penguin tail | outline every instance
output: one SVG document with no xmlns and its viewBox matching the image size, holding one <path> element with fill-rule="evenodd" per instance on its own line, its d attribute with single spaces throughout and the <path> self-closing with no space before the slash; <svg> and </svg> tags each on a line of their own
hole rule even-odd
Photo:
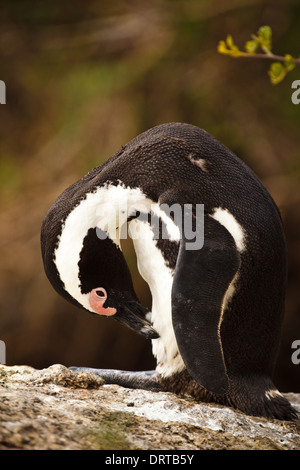
<svg viewBox="0 0 300 470">
<path fill-rule="evenodd" d="M 278 391 L 269 377 L 261 376 L 251 376 L 249 377 L 236 378 L 235 380 L 230 380 L 229 385 L 228 399 L 231 405 L 249 415 L 254 416 L 262 416 L 267 418 L 291 421 L 296 420 L 299 418 L 298 412 L 282 394 Z"/>
</svg>

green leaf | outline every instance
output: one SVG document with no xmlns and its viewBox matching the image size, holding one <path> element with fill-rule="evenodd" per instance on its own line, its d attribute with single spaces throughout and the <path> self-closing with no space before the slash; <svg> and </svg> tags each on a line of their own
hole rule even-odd
<svg viewBox="0 0 300 470">
<path fill-rule="evenodd" d="M 271 64 L 271 66 L 269 72 L 268 72 L 270 77 L 271 83 L 275 85 L 282 81 L 285 77 L 287 72 L 286 68 L 282 63 L 278 62 L 275 62 Z"/>
<path fill-rule="evenodd" d="M 259 44 L 257 40 L 249 40 L 251 41 L 247 41 L 245 45 L 245 48 L 248 53 L 255 54 L 255 53 L 257 49 Z"/>
<path fill-rule="evenodd" d="M 294 59 L 291 55 L 287 54 L 286 53 L 284 64 L 287 71 L 290 71 L 294 69 L 295 67 Z"/>
<path fill-rule="evenodd" d="M 271 43 L 272 37 L 272 30 L 270 26 L 261 26 L 258 31 L 258 34 L 266 41 L 270 41 Z"/>
<path fill-rule="evenodd" d="M 234 45 L 233 39 L 231 35 L 227 35 L 226 42 L 227 46 L 231 49 L 232 49 L 237 46 Z"/>
<path fill-rule="evenodd" d="M 229 55 L 231 55 L 231 51 L 226 47 L 225 41 L 221 40 L 220 42 L 219 40 L 218 48 L 218 52 L 222 54 Z"/>
<path fill-rule="evenodd" d="M 238 46 L 235 45 L 233 39 L 231 35 L 228 35 L 226 39 L 226 43 L 225 41 L 220 41 L 218 45 L 218 52 L 220 53 L 229 55 L 233 57 L 240 57 L 244 55 L 244 53 L 243 52 L 239 50 Z"/>
<path fill-rule="evenodd" d="M 226 42 L 227 45 L 231 52 L 230 53 L 231 56 L 236 57 L 242 56 L 243 54 L 239 49 L 237 45 L 235 45 L 233 39 L 231 35 L 227 35 Z"/>
<path fill-rule="evenodd" d="M 271 53 L 272 45 L 272 31 L 271 27 L 266 25 L 267 26 L 261 26 L 258 31 L 258 40 L 260 44 L 262 49 L 267 53 Z"/>
</svg>

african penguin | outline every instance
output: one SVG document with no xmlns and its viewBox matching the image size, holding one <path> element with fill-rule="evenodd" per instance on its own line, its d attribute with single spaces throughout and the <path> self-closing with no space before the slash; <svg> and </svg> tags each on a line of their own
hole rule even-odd
<svg viewBox="0 0 300 470">
<path fill-rule="evenodd" d="M 238 157 L 205 131 L 195 126 L 182 123 L 169 123 L 154 127 L 133 139 L 110 158 L 64 191 L 50 208 L 43 222 L 41 234 L 42 255 L 46 274 L 57 292 L 69 301 L 88 312 L 112 317 L 152 340 L 153 353 L 157 361 L 156 371 L 136 373 L 100 369 L 99 373 L 109 382 L 129 387 L 168 391 L 237 408 L 246 414 L 288 420 L 297 418 L 297 413 L 275 387 L 271 379 L 278 348 L 284 309 L 286 273 L 286 250 L 280 213 L 270 195 L 252 171 Z M 131 235 L 137 256 L 139 271 L 148 284 L 152 295 L 152 309 L 149 313 L 140 303 L 134 291 L 130 273 L 121 250 L 122 239 Z"/>
</svg>

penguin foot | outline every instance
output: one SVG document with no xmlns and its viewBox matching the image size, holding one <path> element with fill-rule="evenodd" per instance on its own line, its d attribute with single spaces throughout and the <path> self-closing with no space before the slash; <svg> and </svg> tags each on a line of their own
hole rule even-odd
<svg viewBox="0 0 300 470">
<path fill-rule="evenodd" d="M 155 370 L 151 371 L 140 371 L 136 372 L 110 369 L 98 369 L 82 367 L 76 367 L 72 366 L 69 369 L 76 373 L 77 372 L 87 372 L 97 374 L 102 377 L 106 384 L 114 384 L 119 385 L 126 388 L 135 389 L 141 389 L 158 392 L 159 391 L 165 391 L 165 390 L 158 380 L 157 374 Z"/>
<path fill-rule="evenodd" d="M 255 380 L 247 380 L 243 376 L 243 383 L 232 383 L 231 381 L 228 397 L 229 403 L 234 407 L 249 415 L 289 421 L 293 421 L 299 419 L 298 412 L 283 395 L 279 392 L 271 381 L 265 377 L 255 378 Z"/>
<path fill-rule="evenodd" d="M 243 406 L 245 405 L 237 406 L 234 402 L 233 405 L 234 407 L 239 409 L 245 413 L 251 416 L 255 416 L 288 421 L 294 421 L 299 419 L 299 417 L 296 409 L 292 407 L 292 406 L 286 398 L 281 395 L 275 398 L 261 400 L 261 402 L 256 402 L 254 406 Z"/>
</svg>

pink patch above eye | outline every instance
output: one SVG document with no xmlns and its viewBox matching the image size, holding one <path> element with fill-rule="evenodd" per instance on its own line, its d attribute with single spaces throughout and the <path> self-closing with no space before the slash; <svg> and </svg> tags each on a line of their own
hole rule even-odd
<svg viewBox="0 0 300 470">
<path fill-rule="evenodd" d="M 97 313 L 101 315 L 110 316 L 114 315 L 117 311 L 115 308 L 110 307 L 104 308 L 103 306 L 106 300 L 107 300 L 107 296 L 106 291 L 102 288 L 96 288 L 91 291 L 89 295 L 89 302 L 92 309 Z"/>
</svg>

